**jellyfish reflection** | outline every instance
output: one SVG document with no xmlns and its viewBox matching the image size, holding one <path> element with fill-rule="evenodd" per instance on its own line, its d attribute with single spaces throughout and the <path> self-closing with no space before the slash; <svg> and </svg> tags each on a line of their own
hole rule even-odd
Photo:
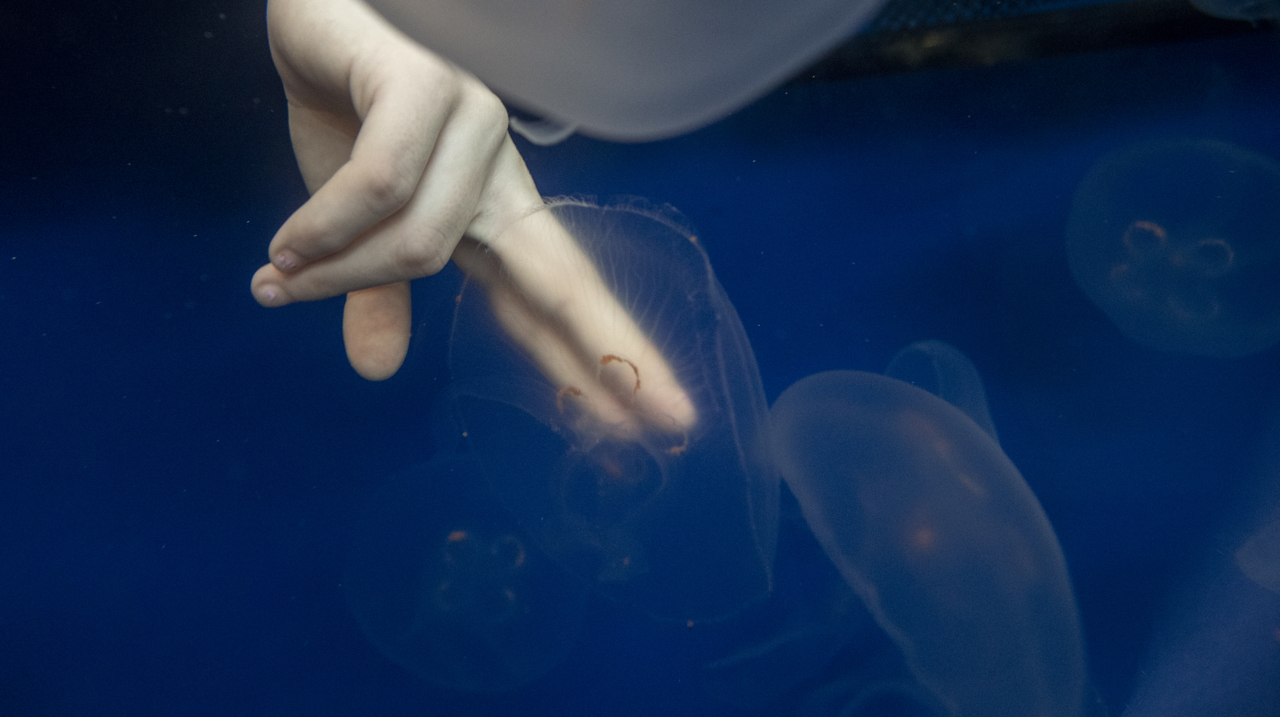
<svg viewBox="0 0 1280 717">
<path fill-rule="evenodd" d="M 1131 340 L 1158 349 L 1212 356 L 1241 356 L 1260 351 L 1280 341 L 1280 290 L 1274 280 L 1280 270 L 1280 163 L 1223 141 L 1178 139 L 1150 142 L 1118 152 L 1098 162 L 1078 188 L 1067 230 L 1067 247 L 1071 270 L 1079 287 Z"/>
<path fill-rule="evenodd" d="M 344 582 L 348 601 L 367 637 L 391 660 L 440 687 L 474 691 L 500 691 L 518 687 L 547 673 L 569 652 L 579 632 L 588 588 L 554 564 L 531 545 L 514 520 L 486 495 L 484 478 L 473 461 L 451 456 L 394 476 L 370 503 L 356 529 Z"/>
<path fill-rule="evenodd" d="M 675 212 L 631 205 L 606 209 L 576 202 L 560 202 L 508 230 L 491 254 L 470 256 L 462 262 L 484 290 L 468 286 L 460 298 L 450 350 L 458 422 L 502 500 L 549 555 L 607 595 L 661 618 L 687 621 L 728 615 L 768 592 L 776 528 L 778 481 L 766 449 L 767 410 L 758 370 L 743 329 L 697 241 Z M 517 301 L 537 279 L 526 266 L 578 267 L 541 292 L 555 299 Z M 595 330 L 578 332 L 549 320 L 541 302 L 567 307 Z M 545 253 L 519 256 L 504 247 L 524 247 L 564 231 L 575 241 L 565 248 L 548 241 Z M 547 340 L 526 353 L 507 337 L 539 324 Z"/>
<path fill-rule="evenodd" d="M 915 676 L 954 713 L 964 715 L 1077 715 L 1081 709 L 1085 685 L 1083 653 L 1076 610 L 1061 551 L 1038 502 L 995 442 L 965 414 L 936 396 L 902 382 L 872 374 L 845 371 L 822 373 L 802 380 L 785 391 L 774 405 L 775 450 L 784 479 L 797 497 L 809 525 L 829 557 L 903 653 Z"/>
</svg>

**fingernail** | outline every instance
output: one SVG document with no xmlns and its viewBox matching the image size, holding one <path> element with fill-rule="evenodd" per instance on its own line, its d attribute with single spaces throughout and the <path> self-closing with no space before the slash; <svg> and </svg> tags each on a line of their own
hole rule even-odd
<svg viewBox="0 0 1280 717">
<path fill-rule="evenodd" d="M 285 250 L 280 252 L 274 257 L 273 262 L 281 271 L 291 271 L 299 267 L 301 263 L 300 258 L 291 251 Z"/>
<path fill-rule="evenodd" d="M 281 292 L 279 288 L 273 285 L 265 285 L 259 288 L 259 294 L 262 298 L 262 303 L 275 303 Z"/>
</svg>

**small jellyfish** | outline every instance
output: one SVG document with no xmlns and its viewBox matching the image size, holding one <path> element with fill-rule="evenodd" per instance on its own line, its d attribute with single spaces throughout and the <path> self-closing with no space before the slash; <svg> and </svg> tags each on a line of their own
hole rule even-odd
<svg viewBox="0 0 1280 717">
<path fill-rule="evenodd" d="M 1219 357 L 1243 356 L 1266 349 L 1280 340 L 1280 201 L 1280 163 L 1223 141 L 1175 139 L 1149 142 L 1117 152 L 1099 162 L 1078 187 L 1066 233 L 1068 257 L 1073 277 L 1084 292 L 1131 340 L 1156 349 Z"/>
<path fill-rule="evenodd" d="M 769 593 L 777 524 L 778 478 L 768 454 L 768 411 L 759 372 L 740 320 L 714 275 L 698 240 L 674 211 L 631 204 L 605 208 L 563 200 L 513 225 L 488 253 L 465 256 L 460 263 L 472 278 L 458 301 L 450 351 L 456 421 L 503 503 L 528 527 L 539 548 L 607 596 L 662 619 L 699 621 L 729 615 Z M 547 317 L 569 315 L 578 329 Z M 536 340 L 514 341 L 533 332 Z"/>
<path fill-rule="evenodd" d="M 967 717 L 1022 715 L 1072 717 L 1081 711 L 1086 687 L 1083 651 L 1077 613 L 1060 546 L 1036 498 L 992 437 L 954 406 L 926 391 L 888 377 L 853 371 L 834 371 L 807 377 L 784 391 L 772 409 L 776 456 L 784 479 L 797 498 L 808 523 L 825 552 L 899 649 L 917 679 L 953 713 Z M 902 696 L 900 691 L 889 691 L 885 698 Z"/>
<path fill-rule="evenodd" d="M 900 351 L 893 357 L 885 371 L 886 376 L 909 383 L 936 395 L 960 409 L 994 439 L 998 441 L 997 433 L 989 413 L 987 399 L 981 377 L 971 360 L 956 348 L 942 341 L 928 340 L 914 343 Z"/>
<path fill-rule="evenodd" d="M 568 654 L 580 630 L 588 589 L 535 548 L 514 520 L 487 495 L 484 477 L 475 462 L 463 457 L 441 458 L 393 477 L 368 505 L 356 528 L 344 580 L 347 600 L 366 636 L 386 657 L 435 685 L 455 690 L 495 692 L 517 688 L 546 674 Z"/>
</svg>

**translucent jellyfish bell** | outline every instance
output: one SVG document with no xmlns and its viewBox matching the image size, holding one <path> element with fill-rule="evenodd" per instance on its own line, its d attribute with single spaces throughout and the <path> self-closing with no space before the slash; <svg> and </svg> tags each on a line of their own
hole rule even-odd
<svg viewBox="0 0 1280 717">
<path fill-rule="evenodd" d="M 721 699 L 759 714 L 833 716 L 983 714 L 1008 709 L 1007 714 L 1051 714 L 1035 710 L 1019 711 L 1042 680 L 1071 682 L 1072 648 L 1060 653 L 1067 668 L 1059 672 L 1030 660 L 1008 686 L 995 685 L 981 702 L 956 687 L 956 671 L 946 666 L 950 655 L 985 663 L 1006 656 L 1026 657 L 1025 646 L 1057 628 L 1069 636 L 1074 607 L 1068 591 L 1055 588 L 1054 565 L 1062 562 L 1052 535 L 1035 519 L 1034 505 L 1016 499 L 1023 482 L 1007 465 L 968 476 L 975 454 L 999 455 L 981 378 L 975 365 L 957 348 L 937 340 L 916 342 L 896 354 L 886 371 L 891 381 L 853 372 L 819 375 L 800 382 L 779 399 L 774 415 L 788 482 L 800 500 L 783 493 L 774 589 L 769 601 L 746 615 L 735 633 L 748 636 L 734 652 L 705 666 L 709 690 Z M 926 397 L 918 406 L 918 426 L 933 424 L 925 442 L 887 415 L 912 410 L 911 397 L 922 395 L 906 383 L 929 392 L 958 408 L 992 440 L 971 441 L 972 426 L 949 425 L 938 401 Z M 849 412 L 864 412 L 877 427 L 868 431 L 855 424 L 841 425 L 847 412 L 804 395 L 806 384 L 823 384 L 822 399 L 863 401 Z M 1009 552 L 1044 575 L 1039 597 L 1013 594 L 1019 571 L 1007 566 Z M 931 452 L 950 453 L 953 460 L 927 476 L 920 463 L 895 460 L 895 450 L 921 457 Z M 986 623 L 986 649 L 947 639 L 964 631 L 951 625 Z M 862 470 L 885 473 L 883 486 L 868 491 Z M 1052 619 L 1026 619 L 1047 596 Z M 954 482 L 967 482 L 984 494 L 953 493 Z M 944 562 L 923 557 L 933 545 L 949 556 Z M 875 384 L 890 388 L 878 403 L 872 396 Z M 980 607 L 1004 599 L 994 615 Z M 867 503 L 858 510 L 849 510 L 855 497 Z M 963 709 L 950 713 L 942 698 Z M 896 603 L 881 608 L 877 595 Z M 1059 715 L 1079 717 L 1066 705 Z M 865 580 L 845 579 L 854 570 Z"/>
<path fill-rule="evenodd" d="M 1161 350 L 1222 357 L 1245 356 L 1280 342 L 1280 294 L 1275 279 L 1280 267 L 1280 164 L 1264 156 L 1227 143 L 1211 140 L 1170 139 L 1148 142 L 1119 151 L 1097 163 L 1076 192 L 1067 232 L 1067 250 L 1072 274 L 1083 292 L 1133 341 Z"/>
<path fill-rule="evenodd" d="M 725 617 L 769 593 L 777 525 L 778 479 L 767 453 L 768 413 L 760 377 L 745 331 L 696 238 L 674 210 L 631 204 L 604 208 L 566 199 L 515 223 L 478 255 L 461 257 L 471 279 L 458 299 L 450 352 L 456 420 L 499 497 L 549 556 L 606 595 L 657 617 L 681 621 Z"/>
<path fill-rule="evenodd" d="M 636 142 L 672 136 L 708 124 L 741 107 L 793 74 L 870 18 L 883 5 L 883 0 L 658 0 L 648 2 L 559 0 L 482 0 L 369 0 L 370 4 L 409 36 L 469 70 L 497 93 L 523 107 L 595 137 Z"/>
<path fill-rule="evenodd" d="M 487 493 L 485 476 L 477 464 L 464 456 L 444 456 L 392 477 L 367 506 L 355 529 L 344 578 L 346 598 L 366 636 L 390 660 L 431 683 L 451 690 L 498 692 L 517 688 L 546 674 L 566 656 L 578 636 L 587 597 L 587 586 L 561 569 L 534 547 L 511 515 L 500 509 Z"/>
<path fill-rule="evenodd" d="M 942 398 L 965 413 L 995 440 L 999 440 L 989 412 L 984 386 L 976 367 L 968 357 L 954 347 L 942 341 L 927 340 L 911 344 L 895 355 L 886 369 L 885 375 L 911 384 Z"/>
<path fill-rule="evenodd" d="M 834 564 L 899 648 L 920 683 L 959 716 L 1049 715 L 1066 717 L 1080 714 L 1086 687 L 1082 639 L 1064 559 L 1051 527 L 1033 494 L 995 441 L 965 414 L 937 396 L 898 380 L 855 371 L 834 371 L 807 377 L 784 391 L 772 409 L 775 457 L 813 532 Z"/>
</svg>

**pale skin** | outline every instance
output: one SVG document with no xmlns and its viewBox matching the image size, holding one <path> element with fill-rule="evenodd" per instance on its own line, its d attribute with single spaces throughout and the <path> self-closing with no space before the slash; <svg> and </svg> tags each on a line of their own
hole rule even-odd
<svg viewBox="0 0 1280 717">
<path fill-rule="evenodd" d="M 628 436 L 646 427 L 677 433 L 690 429 L 697 414 L 666 361 L 609 293 L 572 238 L 544 209 L 537 188 L 507 132 L 507 114 L 501 102 L 479 80 L 398 32 L 359 0 L 268 0 L 270 48 L 288 99 L 290 132 L 297 160 L 311 197 L 276 233 L 268 249 L 269 262 L 255 273 L 250 287 L 258 302 L 270 308 L 346 294 L 342 331 L 350 363 L 361 376 L 374 381 L 388 378 L 400 368 L 407 352 L 411 328 L 410 280 L 437 273 L 450 258 L 488 291 L 500 324 L 555 386 L 579 392 L 580 407 L 609 432 Z M 642 389 L 635 390 L 635 373 L 643 375 Z M 601 359 L 624 356 L 630 364 Z"/>
</svg>

